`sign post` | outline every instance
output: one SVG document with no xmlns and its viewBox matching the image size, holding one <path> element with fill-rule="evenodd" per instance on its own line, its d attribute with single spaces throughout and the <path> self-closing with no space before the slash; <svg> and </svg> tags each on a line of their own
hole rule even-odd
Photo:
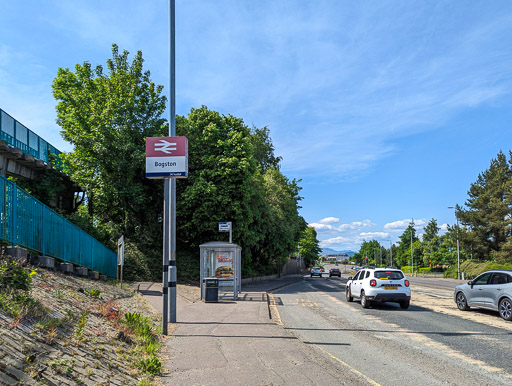
<svg viewBox="0 0 512 386">
<path fill-rule="evenodd" d="M 120 266 L 120 285 L 122 289 L 123 277 L 124 256 L 124 237 L 122 234 L 121 236 L 118 240 L 117 245 L 117 264 L 119 268 Z"/>
<path fill-rule="evenodd" d="M 229 232 L 229 243 L 232 243 L 232 222 L 219 222 L 219 232 Z"/>
<path fill-rule="evenodd" d="M 167 322 L 176 323 L 176 282 L 177 278 L 176 265 L 176 215 L 175 211 L 176 205 L 176 178 L 188 178 L 188 141 L 186 137 L 146 137 L 146 177 L 152 179 L 164 179 L 164 189 L 163 258 L 163 282 L 162 286 L 163 304 L 163 334 L 167 336 Z"/>
</svg>

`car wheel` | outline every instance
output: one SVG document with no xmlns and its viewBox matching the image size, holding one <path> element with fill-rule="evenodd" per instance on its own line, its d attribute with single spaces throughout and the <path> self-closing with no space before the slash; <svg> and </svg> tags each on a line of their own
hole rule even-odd
<svg viewBox="0 0 512 386">
<path fill-rule="evenodd" d="M 348 285 L 346 288 L 346 298 L 347 302 L 353 302 L 353 298 L 350 293 L 350 288 Z"/>
<path fill-rule="evenodd" d="M 503 298 L 499 303 L 499 311 L 500 315 L 503 319 L 507 321 L 511 321 L 512 319 L 512 304 L 511 300 L 507 298 Z"/>
<path fill-rule="evenodd" d="M 399 303 L 401 308 L 404 309 L 408 309 L 410 304 L 410 302 L 408 299 L 407 301 L 403 301 Z"/>
<path fill-rule="evenodd" d="M 361 306 L 366 309 L 370 307 L 370 302 L 366 297 L 364 291 L 362 291 L 361 294 L 360 303 L 361 301 Z"/>
<path fill-rule="evenodd" d="M 458 309 L 462 311 L 466 311 L 470 309 L 470 308 L 467 304 L 467 300 L 464 294 L 465 293 L 459 292 L 456 297 L 456 302 Z"/>
</svg>

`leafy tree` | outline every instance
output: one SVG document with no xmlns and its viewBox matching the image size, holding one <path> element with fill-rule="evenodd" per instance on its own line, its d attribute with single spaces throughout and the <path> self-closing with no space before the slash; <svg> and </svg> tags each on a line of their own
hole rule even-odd
<svg viewBox="0 0 512 386">
<path fill-rule="evenodd" d="M 58 100 L 57 111 L 57 122 L 62 128 L 61 135 L 75 147 L 66 157 L 70 178 L 85 190 L 90 222 L 105 229 L 113 242 L 122 234 L 129 240 L 137 243 L 147 254 L 151 254 L 147 248 L 161 255 L 161 225 L 156 221 L 162 205 L 162 182 L 145 179 L 145 137 L 158 136 L 165 134 L 165 120 L 161 117 L 165 109 L 166 97 L 161 95 L 163 86 L 154 84 L 151 80 L 149 71 L 144 71 L 142 53 L 138 51 L 130 64 L 128 51 L 119 52 L 117 45 L 112 46 L 112 59 L 107 60 L 107 73 L 100 64 L 93 69 L 90 63 L 76 64 L 74 73 L 67 68 L 59 68 L 52 85 L 54 97 Z M 155 275 L 161 269 L 155 265 Z"/>
<path fill-rule="evenodd" d="M 414 227 L 415 223 L 411 220 L 408 226 L 402 234 L 399 241 L 399 245 L 397 249 L 397 254 L 394 258 L 395 262 L 398 266 L 411 265 L 411 239 L 413 244 L 413 257 L 414 255 L 414 242 L 418 239 L 416 235 L 416 230 Z"/>
<path fill-rule="evenodd" d="M 114 44 L 112 58 L 107 61 L 107 74 L 100 65 L 93 69 L 88 62 L 75 66 L 75 72 L 60 68 L 53 84 L 53 93 L 58 102 L 57 111 L 63 137 L 74 145 L 74 151 L 66 156 L 70 177 L 86 191 L 87 211 L 79 208 L 73 220 L 86 228 L 100 229 L 96 234 L 104 237 L 103 241 L 114 241 L 123 233 L 131 251 L 126 251 L 126 256 L 133 256 L 133 266 L 139 267 L 136 276 L 146 275 L 150 271 L 154 278 L 161 276 L 162 226 L 156 220 L 162 212 L 163 194 L 163 181 L 145 179 L 145 137 L 167 135 L 163 114 L 166 100 L 161 94 L 163 88 L 151 82 L 149 71 L 143 71 L 142 53 L 138 52 L 130 64 L 127 50 L 120 54 Z M 233 241 L 242 247 L 242 266 L 244 275 L 271 270 L 294 251 L 306 223 L 298 213 L 300 197 L 298 181 L 289 181 L 279 170 L 280 157 L 276 157 L 268 129 L 248 128 L 241 119 L 230 115 L 222 115 L 203 106 L 198 109 L 191 109 L 189 116 L 177 116 L 176 134 L 187 136 L 189 143 L 189 178 L 177 182 L 177 265 L 181 278 L 196 279 L 199 275 L 199 244 L 227 236 L 218 232 L 218 221 L 229 221 L 233 222 Z"/>
<path fill-rule="evenodd" d="M 267 129 L 251 131 L 240 118 L 222 115 L 205 107 L 193 109 L 187 117 L 177 117 L 177 133 L 189 137 L 189 178 L 178 183 L 178 237 L 180 256 L 191 264 L 197 264 L 198 245 L 218 238 L 217 225 L 219 221 L 233 221 L 233 241 L 242 246 L 242 264 L 244 276 L 277 266 L 294 251 L 306 222 L 298 215 L 299 187 L 296 181 L 290 181 L 277 169 L 278 159 L 274 155 Z"/>
<path fill-rule="evenodd" d="M 270 135 L 269 129 L 265 127 L 261 129 L 253 127 L 252 134 L 250 138 L 250 141 L 253 147 L 253 155 L 255 159 L 258 163 L 263 172 L 269 168 L 279 169 L 279 164 L 282 158 L 280 157 L 276 157 L 274 153 L 274 147 L 271 140 Z"/>
<path fill-rule="evenodd" d="M 511 237 L 512 215 L 512 171 L 511 167 L 512 155 L 509 151 L 510 158 L 508 162 L 504 153 L 500 151 L 495 159 L 491 160 L 490 168 L 479 174 L 476 182 L 471 185 L 468 193 L 469 197 L 465 204 L 467 209 L 458 207 L 457 214 L 463 224 L 469 226 L 472 232 L 472 248 L 473 256 L 479 259 L 487 259 L 494 256 L 503 262 L 512 260 L 512 256 L 506 254 L 508 241 Z M 500 252 L 505 248 L 505 253 Z"/>
<path fill-rule="evenodd" d="M 306 266 L 310 266 L 314 264 L 317 259 L 318 259 L 321 252 L 321 248 L 320 248 L 316 230 L 312 227 L 308 226 L 303 232 L 299 244 L 299 249 L 300 255 L 304 260 Z"/>
<path fill-rule="evenodd" d="M 429 267 L 439 264 L 439 259 L 440 257 L 438 253 L 439 245 L 439 238 L 438 233 L 440 229 L 437 224 L 436 220 L 432 218 L 424 229 L 423 239 L 422 243 L 423 259 L 423 265 Z"/>
</svg>

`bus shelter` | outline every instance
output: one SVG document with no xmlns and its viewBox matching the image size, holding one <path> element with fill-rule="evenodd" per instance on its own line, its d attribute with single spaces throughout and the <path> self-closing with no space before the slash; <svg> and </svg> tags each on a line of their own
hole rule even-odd
<svg viewBox="0 0 512 386">
<path fill-rule="evenodd" d="M 241 289 L 241 247 L 235 244 L 226 242 L 210 242 L 200 245 L 200 265 L 201 269 L 200 274 L 201 300 L 205 295 L 205 279 L 218 279 L 218 287 L 219 297 L 232 297 L 236 300 Z"/>
</svg>

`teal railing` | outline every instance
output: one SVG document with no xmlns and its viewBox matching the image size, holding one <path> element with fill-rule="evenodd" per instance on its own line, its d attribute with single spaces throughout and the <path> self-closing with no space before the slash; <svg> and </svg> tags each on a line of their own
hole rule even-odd
<svg viewBox="0 0 512 386">
<path fill-rule="evenodd" d="M 54 166 L 62 170 L 61 152 L 29 129 L 13 118 L 0 108 L 0 139 L 5 141 L 14 147 L 21 149 L 24 153 L 29 154 L 50 164 L 50 158 L 54 158 Z"/>
<path fill-rule="evenodd" d="M 50 256 L 94 270 L 111 277 L 116 277 L 117 263 L 117 255 L 112 251 L 78 227 L 33 197 L 23 189 L 0 175 L 0 239 L 16 245 L 36 251 L 44 255 Z"/>
</svg>

